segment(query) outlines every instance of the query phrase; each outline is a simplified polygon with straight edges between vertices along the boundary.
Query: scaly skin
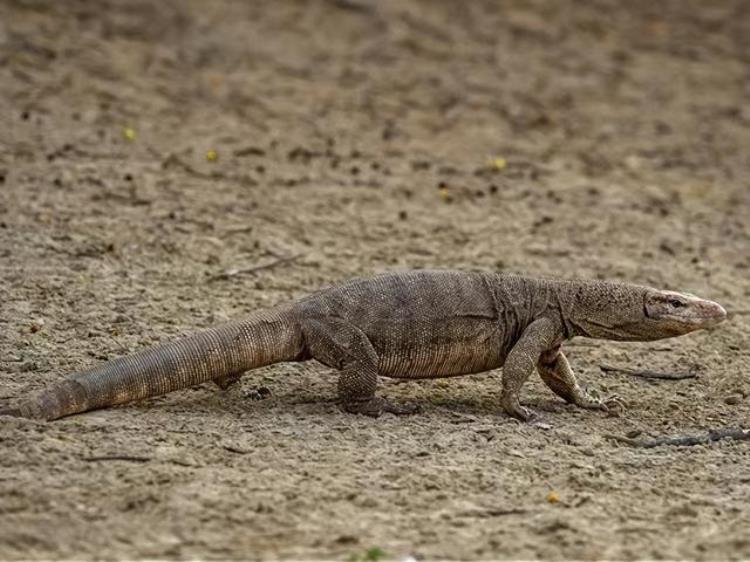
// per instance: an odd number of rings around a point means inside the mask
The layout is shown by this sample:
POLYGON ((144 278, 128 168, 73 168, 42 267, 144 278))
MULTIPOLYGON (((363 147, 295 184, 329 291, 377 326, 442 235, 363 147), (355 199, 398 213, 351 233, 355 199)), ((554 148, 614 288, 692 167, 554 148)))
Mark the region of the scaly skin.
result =
POLYGON ((295 303, 256 313, 244 321, 234 322, 121 358, 72 376, 16 404, 0 410, 0 414, 50 420, 85 411, 143 399, 213 380, 223 389, 236 382, 244 371, 272 363, 313 359, 340 371, 338 393, 346 411, 376 416, 384 412, 402 414, 415 412, 414 406, 393 404, 375 395, 378 375, 396 378, 436 378, 482 372, 503 366, 501 405, 508 414, 527 421, 533 413, 520 405, 520 388, 535 369, 549 388, 563 399, 584 408, 604 409, 603 404, 587 395, 578 384, 561 348, 563 342, 576 336, 625 341, 649 341, 681 335, 718 324, 727 317, 719 304, 689 295, 630 284, 595 281, 571 281, 455 271, 413 271, 355 280, 313 294, 295 303))

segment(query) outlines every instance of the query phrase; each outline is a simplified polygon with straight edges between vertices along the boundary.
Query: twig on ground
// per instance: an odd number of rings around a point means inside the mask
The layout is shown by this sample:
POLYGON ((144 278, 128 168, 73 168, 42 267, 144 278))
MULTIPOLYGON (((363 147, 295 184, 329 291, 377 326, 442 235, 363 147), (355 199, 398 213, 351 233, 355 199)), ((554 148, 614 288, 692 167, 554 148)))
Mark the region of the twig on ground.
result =
POLYGON ((371 13, 375 7, 373 3, 360 0, 330 0, 330 3, 341 9, 364 13, 371 13))
POLYGON ((237 226, 231 227, 224 229, 223 234, 226 235, 231 235, 240 233, 244 233, 251 232, 255 227, 252 225, 248 225, 244 226, 237 226))
POLYGON ((613 372, 651 379, 674 380, 680 380, 684 379, 697 378, 698 374, 692 371, 688 372, 665 373, 646 370, 637 370, 601 364, 599 367, 604 372, 613 372))
POLYGON ((608 434, 604 435, 605 438, 626 444, 632 447, 643 448, 655 448, 663 445, 676 446, 692 446, 706 444, 724 439, 741 440, 750 440, 750 430, 746 430, 737 428, 723 428, 725 429, 709 430, 707 434, 697 436, 691 435, 672 437, 663 437, 647 440, 641 440, 627 437, 608 434))
POLYGON ((112 342, 118 347, 120 352, 123 353, 127 354, 129 351, 127 348, 111 335, 107 333, 107 335, 112 342))
POLYGON ((82 460, 89 462, 112 461, 122 461, 144 463, 153 460, 149 457, 145 457, 122 455, 103 455, 101 456, 97 456, 83 457, 82 460))
POLYGON ((228 445, 224 444, 226 445, 222 445, 223 449, 224 449, 229 452, 242 455, 248 454, 251 452, 249 451, 232 445, 228 445))
POLYGON ((506 509, 502 508, 491 508, 489 509, 474 509, 465 511, 457 514, 460 516, 481 518, 496 517, 511 515, 518 515, 527 513, 527 510, 518 508, 510 508, 506 509))
POLYGON ((288 257, 280 258, 268 263, 247 268, 231 269, 225 271, 209 278, 209 281, 224 280, 240 275, 249 274, 264 270, 270 269, 280 265, 293 262, 302 257, 302 253, 288 257))

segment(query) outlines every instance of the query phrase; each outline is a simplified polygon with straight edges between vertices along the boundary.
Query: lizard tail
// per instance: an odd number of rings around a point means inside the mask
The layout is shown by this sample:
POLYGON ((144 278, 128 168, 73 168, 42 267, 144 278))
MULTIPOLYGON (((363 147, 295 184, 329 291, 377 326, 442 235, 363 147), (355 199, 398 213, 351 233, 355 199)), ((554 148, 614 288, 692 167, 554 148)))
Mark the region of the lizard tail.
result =
POLYGON ((247 370, 300 357, 304 348, 302 332, 290 307, 281 307, 255 313, 245 320, 232 322, 116 359, 73 375, 48 387, 10 407, 0 409, 0 415, 52 420, 73 414, 161 395, 223 377, 238 375, 247 370))

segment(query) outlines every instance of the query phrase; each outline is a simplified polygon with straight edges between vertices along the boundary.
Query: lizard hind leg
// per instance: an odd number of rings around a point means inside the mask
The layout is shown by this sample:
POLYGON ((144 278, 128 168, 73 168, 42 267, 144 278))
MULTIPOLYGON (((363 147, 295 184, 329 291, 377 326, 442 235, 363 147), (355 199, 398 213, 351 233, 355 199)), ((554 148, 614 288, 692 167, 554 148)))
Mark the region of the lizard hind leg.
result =
POLYGON ((367 369, 362 369, 353 364, 352 367, 342 370, 338 382, 338 392, 342 407, 346 412, 377 417, 386 412, 398 415, 405 415, 417 413, 419 409, 418 405, 394 403, 386 399, 375 395, 375 388, 377 380, 377 373, 373 374, 367 369))
POLYGON ((396 404, 375 395, 378 375, 378 357, 376 351, 367 337, 359 328, 341 319, 324 318, 305 321, 303 328, 308 348, 313 358, 326 365, 339 369, 338 394, 343 409, 347 412, 377 417, 386 412, 401 415, 415 413, 419 410, 417 406, 396 404))

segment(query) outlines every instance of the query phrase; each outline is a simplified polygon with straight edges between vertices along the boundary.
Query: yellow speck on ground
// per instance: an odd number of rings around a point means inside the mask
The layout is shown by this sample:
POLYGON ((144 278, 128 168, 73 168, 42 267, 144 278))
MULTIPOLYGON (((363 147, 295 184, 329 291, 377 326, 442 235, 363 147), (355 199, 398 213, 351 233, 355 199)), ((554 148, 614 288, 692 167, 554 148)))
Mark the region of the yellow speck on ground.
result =
POLYGON ((551 491, 547 494, 546 498, 547 502, 552 504, 557 503, 560 501, 560 496, 557 492, 553 491, 551 491))
POLYGON ((136 133, 134 129, 130 127, 124 127, 122 133, 123 131, 123 134, 124 138, 130 141, 134 141, 136 137, 136 133))
POLYGON ((447 187, 443 187, 439 188, 439 194, 440 198, 444 201, 448 201, 450 199, 450 195, 449 190, 447 187))
POLYGON ((507 167, 507 162, 505 158, 499 157, 494 157, 490 162, 490 166, 496 169, 497 170, 502 170, 507 167))
POLYGON ((206 158, 209 162, 213 162, 217 160, 218 158, 218 154, 216 150, 210 149, 212 150, 208 150, 206 154, 206 158))

